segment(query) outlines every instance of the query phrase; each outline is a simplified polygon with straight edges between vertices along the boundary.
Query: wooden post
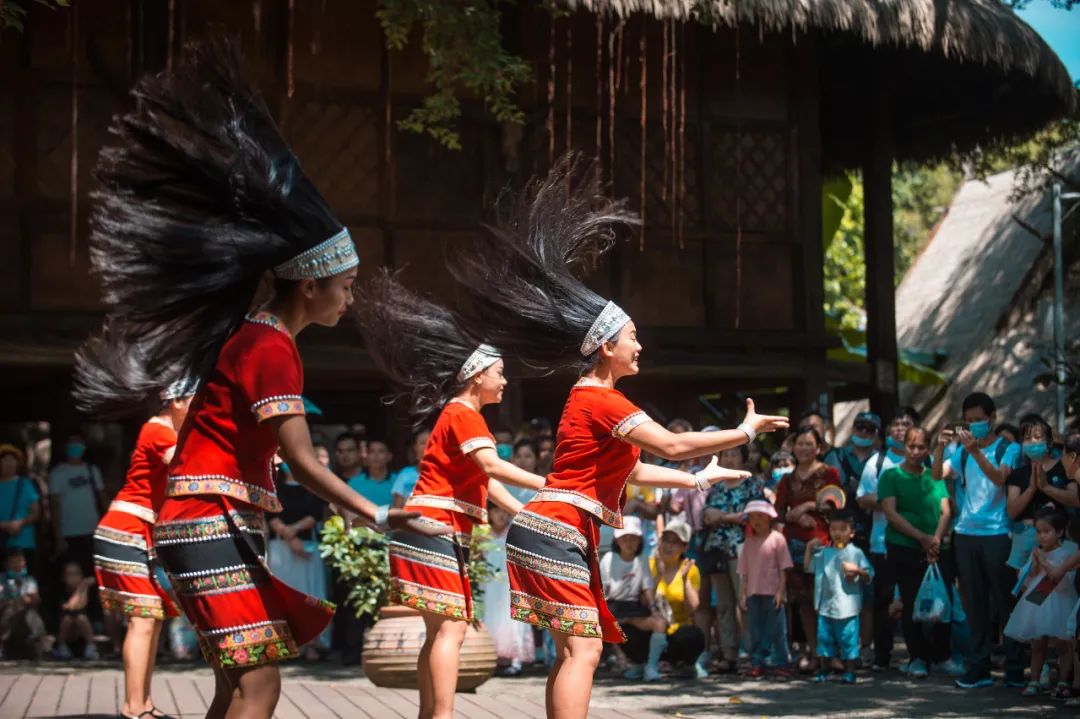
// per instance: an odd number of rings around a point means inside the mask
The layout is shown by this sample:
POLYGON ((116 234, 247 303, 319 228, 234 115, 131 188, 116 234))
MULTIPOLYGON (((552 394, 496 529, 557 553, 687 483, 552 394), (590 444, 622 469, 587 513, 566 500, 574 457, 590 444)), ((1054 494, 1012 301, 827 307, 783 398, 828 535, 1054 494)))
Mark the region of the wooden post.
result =
POLYGON ((870 103, 863 168, 865 232, 864 238, 866 271, 867 353, 872 379, 870 398, 872 409, 885 419, 894 416, 898 402, 898 352, 896 334, 893 231, 893 207, 891 191, 893 153, 890 97, 883 86, 874 84, 870 103))
MULTIPOLYGON (((792 140, 798 163, 794 169, 797 176, 794 227, 800 240, 802 274, 797 277, 795 290, 802 299, 802 316, 796 318, 809 336, 825 336, 822 218, 822 171, 823 166, 820 118, 820 63, 816 33, 811 32, 794 47, 792 57, 794 119, 792 126, 792 140)), ((824 397, 828 405, 827 366, 826 351, 823 345, 799 349, 804 363, 802 381, 791 388, 792 411, 799 413, 812 407, 828 412, 828 408, 822 406, 824 397)))

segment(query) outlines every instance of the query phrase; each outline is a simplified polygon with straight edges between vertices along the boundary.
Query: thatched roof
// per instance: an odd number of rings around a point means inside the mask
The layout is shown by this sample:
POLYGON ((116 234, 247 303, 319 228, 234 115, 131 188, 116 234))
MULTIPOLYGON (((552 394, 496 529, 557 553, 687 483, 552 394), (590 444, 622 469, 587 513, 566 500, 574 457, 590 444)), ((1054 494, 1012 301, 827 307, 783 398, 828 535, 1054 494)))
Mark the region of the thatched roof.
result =
POLYGON ((971 148, 995 140, 1023 136, 1076 109, 1077 92, 1064 65, 1043 39, 1000 0, 561 0, 568 6, 625 16, 643 12, 658 18, 695 19, 730 26, 753 26, 769 32, 785 32, 797 43, 801 35, 815 31, 821 37, 824 132, 834 163, 858 164, 858 154, 849 124, 864 89, 877 82, 886 84, 900 113, 894 121, 897 135, 897 157, 918 159, 971 148), (838 126, 829 128, 829 113, 838 113, 838 126), (839 105, 830 109, 829 98, 839 105))

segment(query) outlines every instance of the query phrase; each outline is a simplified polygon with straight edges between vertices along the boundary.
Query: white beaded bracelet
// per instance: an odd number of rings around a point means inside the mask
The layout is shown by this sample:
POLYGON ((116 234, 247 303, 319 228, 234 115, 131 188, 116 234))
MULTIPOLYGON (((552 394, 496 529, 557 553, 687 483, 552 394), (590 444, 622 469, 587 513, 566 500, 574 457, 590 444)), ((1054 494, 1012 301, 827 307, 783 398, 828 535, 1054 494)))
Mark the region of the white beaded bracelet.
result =
POLYGON ((390 505, 383 505, 378 507, 377 506, 374 519, 376 527, 379 531, 385 533, 390 529, 388 522, 388 516, 390 509, 390 505))
POLYGON ((743 432, 747 437, 747 442, 753 442, 757 434, 755 430, 752 426, 745 422, 738 425, 737 429, 743 432))

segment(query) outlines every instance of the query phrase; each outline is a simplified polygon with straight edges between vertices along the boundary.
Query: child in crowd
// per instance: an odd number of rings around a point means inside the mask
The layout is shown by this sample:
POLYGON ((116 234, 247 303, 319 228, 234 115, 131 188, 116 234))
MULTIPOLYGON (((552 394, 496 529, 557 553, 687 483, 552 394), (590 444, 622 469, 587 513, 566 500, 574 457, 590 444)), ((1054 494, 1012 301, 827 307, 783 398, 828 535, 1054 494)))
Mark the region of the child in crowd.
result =
POLYGON ((623 526, 614 532, 613 550, 600 559, 600 575, 608 608, 619 622, 627 636, 626 645, 611 645, 618 669, 625 669, 625 678, 639 679, 643 677, 645 657, 652 632, 664 632, 663 620, 652 611, 654 582, 647 559, 643 554, 643 533, 640 518, 624 515, 623 526))
POLYGON ((36 580, 28 574, 25 554, 21 548, 12 548, 7 551, 4 582, 0 590, 0 659, 16 657, 40 659, 45 638, 45 627, 37 608, 41 602, 36 580))
POLYGON ((764 492, 768 500, 774 503, 776 490, 783 478, 795 471, 796 463, 793 455, 787 451, 781 450, 772 454, 769 461, 769 470, 765 478, 764 487, 764 492))
POLYGON ((839 679, 842 683, 851 684, 856 682, 855 668, 860 658, 860 615, 863 597, 862 583, 870 582, 874 572, 864 553, 852 543, 855 523, 849 510, 840 509, 829 513, 830 544, 826 546, 816 537, 807 544, 804 559, 804 570, 814 575, 814 607, 818 617, 817 628, 818 633, 817 652, 819 667, 814 682, 823 682, 829 680, 829 662, 835 658, 844 662, 844 670, 839 679))
POLYGON ((497 659, 505 676, 515 676, 521 673, 523 665, 531 663, 535 657, 535 647, 531 625, 510 619, 510 589, 506 571, 506 538, 511 519, 510 514, 493 503, 488 502, 488 519, 491 531, 492 545, 484 559, 496 573, 492 579, 484 584, 484 622, 494 642, 497 659))
MULTIPOLYGON (((753 679, 763 678, 766 658, 775 647, 782 647, 785 655, 787 642, 785 605, 787 601, 786 588, 787 573, 793 565, 785 537, 771 526, 778 513, 770 502, 761 500, 748 502, 744 510, 749 524, 737 566, 741 590, 739 604, 746 616, 750 631, 750 656, 751 666, 747 676, 753 679)), ((779 678, 790 678, 790 671, 785 662, 775 670, 779 678)))
POLYGON ((1037 548, 1032 551, 1031 558, 1021 571, 1022 596, 1014 609, 1004 630, 1006 636, 1021 642, 1031 641, 1030 679, 1022 691, 1022 696, 1037 696, 1040 692, 1039 680, 1045 661, 1049 640, 1053 639, 1058 656, 1059 682, 1053 693, 1055 698, 1066 699, 1072 696, 1071 686, 1064 679, 1069 676, 1072 661, 1070 617, 1076 610, 1078 595, 1074 582, 1075 570, 1069 571, 1058 580, 1047 576, 1048 570, 1060 565, 1074 553, 1075 549, 1062 546, 1068 519, 1060 510, 1052 506, 1046 506, 1036 512, 1035 523, 1037 548))
POLYGON ((93 640, 93 628, 86 611, 94 579, 84 576, 81 566, 77 561, 69 561, 64 564, 62 578, 66 598, 60 608, 61 612, 54 653, 57 659, 72 659, 72 644, 81 642, 83 646, 83 657, 87 659, 97 659, 99 655, 93 640))

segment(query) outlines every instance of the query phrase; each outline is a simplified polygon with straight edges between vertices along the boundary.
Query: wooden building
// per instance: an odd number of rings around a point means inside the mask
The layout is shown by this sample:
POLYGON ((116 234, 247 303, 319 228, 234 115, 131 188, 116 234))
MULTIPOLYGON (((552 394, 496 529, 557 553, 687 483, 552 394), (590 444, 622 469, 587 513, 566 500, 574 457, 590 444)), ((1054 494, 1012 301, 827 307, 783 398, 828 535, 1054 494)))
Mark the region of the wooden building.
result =
MULTIPOLYGON (((426 61, 416 41, 401 53, 386 50, 374 0, 78 0, 70 11, 30 5, 25 32, 2 35, 0 86, 0 330, 0 421, 76 422, 68 395, 73 348, 99 323, 98 291, 88 270, 86 222, 93 165, 111 115, 124 109, 133 78, 164 67, 181 43, 217 25, 240 36, 257 77, 306 170, 353 232, 366 274, 383 264, 404 268, 405 282, 440 295, 450 291, 443 258, 468 246, 498 190, 545 168, 553 155, 570 146, 600 157, 617 192, 645 210, 644 235, 620 247, 593 279, 597 288, 628 309, 643 329, 643 373, 624 389, 660 417, 700 414, 699 395, 758 389, 766 406, 800 408, 819 400, 833 380, 861 384, 882 412, 895 403, 896 371, 890 171, 894 160, 938 157, 1005 137, 1022 137, 1073 108, 1076 93, 1061 62, 1038 36, 998 0, 700 0, 577 0, 556 20, 534 0, 505 5, 502 23, 505 45, 531 63, 534 79, 519 92, 525 125, 500 125, 474 100, 465 101, 459 151, 393 125, 425 96, 426 61), (862 168, 866 191, 869 363, 855 370, 829 366, 822 305, 821 183, 824 175, 843 168, 862 168)), ((334 421, 384 416, 377 399, 386 389, 350 326, 310 331, 301 338, 309 393, 334 421)), ((504 416, 558 415, 569 380, 554 377, 515 381, 504 416)))

